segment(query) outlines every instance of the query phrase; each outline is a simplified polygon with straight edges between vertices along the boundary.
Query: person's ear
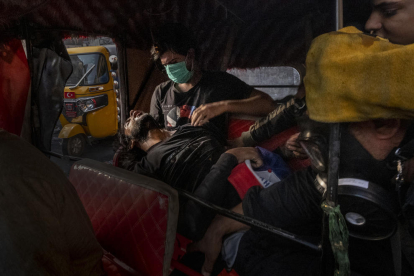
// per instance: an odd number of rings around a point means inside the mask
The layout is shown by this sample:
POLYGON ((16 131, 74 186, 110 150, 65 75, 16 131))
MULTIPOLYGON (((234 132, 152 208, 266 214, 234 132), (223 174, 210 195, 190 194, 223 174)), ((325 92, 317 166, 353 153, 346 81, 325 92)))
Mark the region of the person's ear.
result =
POLYGON ((401 125, 401 120, 399 119, 378 119, 372 121, 371 120, 374 131, 374 133, 377 138, 381 140, 386 140, 390 139, 396 135, 400 129, 401 125))

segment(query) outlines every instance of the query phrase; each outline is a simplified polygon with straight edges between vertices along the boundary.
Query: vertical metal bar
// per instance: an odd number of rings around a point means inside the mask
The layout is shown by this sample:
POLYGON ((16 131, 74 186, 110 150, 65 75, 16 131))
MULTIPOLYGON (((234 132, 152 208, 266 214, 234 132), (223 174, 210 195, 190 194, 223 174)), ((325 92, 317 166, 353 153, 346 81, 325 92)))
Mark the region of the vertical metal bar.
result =
MULTIPOLYGON (((329 150, 328 178, 327 182, 326 203, 330 206, 335 207, 337 203, 338 181, 338 175, 340 162, 339 158, 340 154, 340 123, 335 123, 330 125, 329 150)), ((329 237, 330 228, 329 227, 329 216, 326 214, 324 214, 323 221, 322 241, 323 253, 322 258, 323 268, 323 276, 330 276, 334 275, 335 267, 335 259, 333 254, 329 237)))
MULTIPOLYGON (((340 123, 336 123, 330 125, 329 150, 329 162, 328 169, 327 192, 326 200, 327 204, 333 207, 337 205, 338 179, 338 175, 340 162, 339 158, 340 154, 340 123)), ((322 263, 323 263, 322 276, 329 276, 334 275, 335 267, 335 259, 333 254, 329 237, 329 217, 325 214, 323 218, 322 244, 323 248, 322 263)), ((335 30, 343 29, 343 0, 335 0, 335 30)))
POLYGON ((329 152, 329 163, 328 172, 327 195, 326 202, 331 206, 336 206, 337 202, 337 196, 338 178, 339 166, 340 162, 339 158, 340 154, 340 123, 335 123, 330 126, 329 152))
POLYGON ((21 22, 23 25, 23 36, 26 41, 26 47, 27 59, 29 67, 31 81, 30 85, 31 111, 30 115, 31 121, 30 120, 31 128, 31 143, 37 147, 40 147, 41 142, 40 139, 40 123, 38 115, 39 115, 38 111, 38 107, 36 103, 37 94, 37 90, 35 88, 35 70, 33 62, 33 47, 34 31, 31 24, 26 20, 22 20, 21 22))
POLYGON ((335 17, 336 19, 335 30, 339 30, 339 29, 343 28, 343 0, 336 0, 335 7, 335 17))
POLYGON ((119 61, 118 61, 120 65, 119 68, 120 80, 121 80, 119 84, 120 88, 121 113, 120 116, 121 117, 120 128, 122 128, 129 113, 129 92, 128 75, 127 52, 126 46, 125 39, 120 39, 121 43, 119 56, 120 56, 119 61))

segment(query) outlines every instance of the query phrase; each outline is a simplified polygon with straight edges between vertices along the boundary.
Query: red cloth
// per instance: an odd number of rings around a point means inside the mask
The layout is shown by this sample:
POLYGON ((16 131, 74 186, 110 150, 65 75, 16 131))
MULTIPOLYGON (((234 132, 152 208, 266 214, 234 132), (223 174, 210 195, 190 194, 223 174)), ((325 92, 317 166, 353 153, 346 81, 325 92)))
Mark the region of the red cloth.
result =
POLYGON ((21 41, 16 39, 13 39, 5 43, 0 43, 0 127, 13 134, 20 135, 21 130, 23 123, 26 103, 29 89, 30 89, 30 72, 25 53, 21 41))
POLYGON ((260 186, 260 184, 256 178, 244 162, 239 164, 232 170, 232 174, 228 177, 228 181, 231 183, 238 193, 241 199, 243 199, 249 188, 253 187, 254 186, 260 186))
POLYGON ((237 138, 240 137, 243 132, 248 131, 250 127, 254 122, 253 120, 246 120, 229 117, 229 123, 227 137, 228 135, 227 139, 232 140, 237 138))

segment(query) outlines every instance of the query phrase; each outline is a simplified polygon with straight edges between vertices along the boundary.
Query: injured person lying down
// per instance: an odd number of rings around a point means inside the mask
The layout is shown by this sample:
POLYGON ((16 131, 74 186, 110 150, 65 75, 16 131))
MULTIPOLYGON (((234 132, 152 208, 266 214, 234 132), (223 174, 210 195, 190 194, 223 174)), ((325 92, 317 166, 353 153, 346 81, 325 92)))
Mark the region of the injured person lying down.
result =
MULTIPOLYGON (((130 116, 124 126, 124 134, 121 138, 124 149, 119 153, 118 166, 135 172, 159 179, 175 188, 197 194, 201 198, 228 209, 237 205, 241 200, 233 186, 228 183, 219 186, 212 183, 197 191, 206 176, 225 150, 226 141, 214 126, 208 124, 198 127, 194 127, 189 124, 178 127, 176 131, 168 131, 162 128, 151 115, 136 111, 131 111, 130 116)), ((203 226, 201 230, 199 225, 205 225, 205 217, 200 218, 187 214, 185 200, 180 200, 180 212, 178 229, 179 233, 191 239, 202 238, 203 226)), ((248 155, 244 158, 255 158, 248 155)), ((252 148, 254 154, 256 150, 252 148)))
POLYGON ((130 118, 128 118, 124 126, 123 145, 126 150, 119 157, 119 166, 135 172, 156 178, 170 185, 175 188, 183 189, 190 192, 194 192, 197 187, 208 173, 211 167, 225 150, 226 140, 213 125, 207 125, 203 127, 194 127, 190 125, 185 125, 174 131, 168 131, 160 126, 151 115, 137 111, 131 111, 130 118))

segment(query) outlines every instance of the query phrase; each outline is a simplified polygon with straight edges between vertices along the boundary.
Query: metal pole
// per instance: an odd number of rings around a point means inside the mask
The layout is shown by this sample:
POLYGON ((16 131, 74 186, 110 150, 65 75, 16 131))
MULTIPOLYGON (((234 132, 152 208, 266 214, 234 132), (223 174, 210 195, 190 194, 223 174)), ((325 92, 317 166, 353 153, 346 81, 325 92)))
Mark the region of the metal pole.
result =
POLYGON ((335 9, 335 15, 336 19, 335 30, 339 30, 339 29, 343 28, 343 0, 336 0, 335 9))
POLYGON ((179 195, 192 200, 196 203, 208 208, 223 216, 227 217, 247 225, 258 228, 260 229, 290 240, 297 243, 301 244, 310 248, 317 251, 323 250, 320 244, 316 244, 301 237, 289 232, 260 221, 229 210, 208 202, 184 190, 177 189, 179 195))
POLYGON ((120 82, 119 81, 119 86, 121 105, 121 111, 120 118, 121 116, 120 127, 122 129, 126 119, 129 115, 129 91, 128 76, 127 53, 126 45, 124 37, 123 37, 119 40, 121 44, 119 48, 120 52, 119 54, 120 58, 118 58, 119 66, 119 74, 122 78, 123 79, 119 78, 120 82))
POLYGON ((336 206, 337 202, 338 175, 340 162, 339 158, 340 152, 340 124, 338 123, 330 125, 329 151, 329 165, 328 169, 327 192, 327 199, 326 197, 327 204, 333 207, 336 206))
MULTIPOLYGON (((335 123, 330 125, 329 150, 329 158, 326 202, 330 206, 334 207, 337 203, 338 181, 338 174, 340 162, 339 158, 340 154, 340 123, 335 123)), ((323 218, 322 244, 323 248, 322 262, 323 264, 322 276, 330 276, 334 275, 335 267, 335 259, 333 254, 329 237, 329 217, 325 214, 323 218)), ((335 29, 336 31, 343 28, 343 0, 336 0, 335 5, 335 29)))

